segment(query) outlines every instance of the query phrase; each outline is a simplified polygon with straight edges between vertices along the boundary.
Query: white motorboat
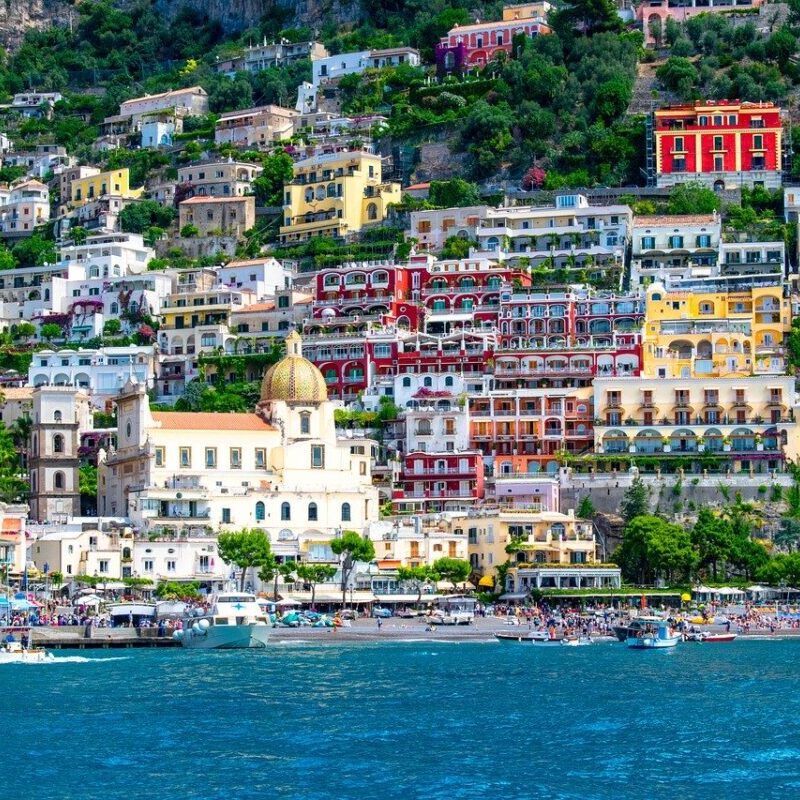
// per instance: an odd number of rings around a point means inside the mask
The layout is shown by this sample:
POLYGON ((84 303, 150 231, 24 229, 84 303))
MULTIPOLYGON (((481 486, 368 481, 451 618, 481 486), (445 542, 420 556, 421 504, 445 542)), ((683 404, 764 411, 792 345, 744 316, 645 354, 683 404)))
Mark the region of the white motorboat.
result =
POLYGON ((0 664, 6 664, 17 663, 28 664, 43 663, 55 660, 54 656, 46 650, 42 648, 28 647, 24 647, 22 642, 18 641, 6 641, 0 648, 0 664))
POLYGON ((592 638, 588 636, 569 636, 571 637, 566 637, 561 640, 561 645, 566 646, 584 646, 591 645, 593 642, 592 638))
POLYGON ((175 632, 172 637, 181 641, 183 647, 210 649, 238 649, 266 647, 270 632, 270 622, 265 612, 258 604, 254 595, 240 592, 219 593, 212 598, 210 612, 197 614, 197 610, 183 618, 183 629, 175 632))

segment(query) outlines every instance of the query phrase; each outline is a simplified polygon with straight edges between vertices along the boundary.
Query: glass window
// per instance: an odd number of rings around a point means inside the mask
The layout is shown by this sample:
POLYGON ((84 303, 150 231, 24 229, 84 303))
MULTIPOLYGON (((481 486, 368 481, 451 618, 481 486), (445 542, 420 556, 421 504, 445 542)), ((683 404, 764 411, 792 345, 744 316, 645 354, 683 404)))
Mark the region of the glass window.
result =
POLYGON ((241 469, 241 448, 230 448, 230 467, 233 469, 241 469))
POLYGON ((351 522, 351 507, 349 503, 346 502, 342 504, 341 511, 341 520, 344 522, 351 522))
POLYGON ((163 467, 165 463, 165 447, 155 447, 155 465, 158 467, 163 467))
POLYGON ((255 463, 257 468, 264 468, 266 463, 266 450, 263 448, 255 448, 255 463))
POLYGON ((324 445, 311 445, 311 468, 324 468, 324 445))
POLYGON ((258 501, 255 506, 255 521, 263 521, 265 518, 265 505, 262 501, 258 501))
POLYGON ((191 467, 191 448, 187 447, 181 447, 179 453, 180 467, 191 467))
POLYGON ((308 504, 308 521, 318 521, 318 514, 317 503, 312 502, 308 504))
POLYGON ((289 502, 283 502, 281 505, 281 521, 287 521, 291 520, 291 508, 289 502))
POLYGON ((216 448, 205 448, 205 464, 207 468, 215 468, 217 463, 217 457, 216 448))
POLYGON ((300 415, 300 430, 301 434, 306 435, 310 434, 310 413, 305 412, 300 415))

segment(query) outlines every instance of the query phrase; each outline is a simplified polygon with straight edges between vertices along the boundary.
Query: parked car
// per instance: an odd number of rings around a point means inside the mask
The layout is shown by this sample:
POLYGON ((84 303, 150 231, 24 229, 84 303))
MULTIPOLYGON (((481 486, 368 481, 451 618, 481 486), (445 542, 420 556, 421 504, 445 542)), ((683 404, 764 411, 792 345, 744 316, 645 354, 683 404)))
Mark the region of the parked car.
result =
POLYGON ((388 618, 392 617, 392 612, 390 609, 381 607, 374 607, 372 610, 372 616, 375 618, 388 618))

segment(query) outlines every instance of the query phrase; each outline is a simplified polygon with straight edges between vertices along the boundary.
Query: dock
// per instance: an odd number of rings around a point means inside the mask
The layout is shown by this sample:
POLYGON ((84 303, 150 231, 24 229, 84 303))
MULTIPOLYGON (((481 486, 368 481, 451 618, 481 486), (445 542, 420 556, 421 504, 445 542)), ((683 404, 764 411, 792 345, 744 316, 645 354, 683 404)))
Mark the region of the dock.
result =
POLYGON ((66 626, 62 627, 33 627, 33 640, 36 645, 51 650, 119 649, 148 648, 162 648, 181 647, 180 642, 173 639, 170 634, 159 638, 157 628, 93 628, 89 637, 85 636, 85 628, 78 626, 66 626))

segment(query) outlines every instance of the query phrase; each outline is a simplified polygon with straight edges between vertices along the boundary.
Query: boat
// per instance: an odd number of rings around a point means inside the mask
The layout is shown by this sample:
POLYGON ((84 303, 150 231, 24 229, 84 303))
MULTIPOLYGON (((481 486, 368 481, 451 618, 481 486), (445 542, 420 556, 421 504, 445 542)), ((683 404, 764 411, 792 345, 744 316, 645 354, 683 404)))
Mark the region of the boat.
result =
POLYGON ((495 637, 500 641, 524 642, 542 645, 557 645, 561 643, 563 637, 551 637, 547 631, 530 631, 524 632, 520 631, 519 633, 505 632, 495 632, 495 637))
POLYGON ((24 646, 24 641, 10 640, 4 641, 0 647, 0 664, 7 664, 16 663, 29 664, 44 663, 56 660, 53 654, 42 648, 34 647, 30 646, 30 638, 28 638, 28 646, 24 646))
POLYGON ((704 643, 728 643, 733 641, 737 638, 738 634, 729 632, 725 633, 712 633, 703 631, 688 634, 686 638, 689 641, 704 643))
POLYGON ((675 630, 668 620, 660 620, 656 622, 652 622, 635 630, 631 630, 626 641, 628 647, 632 649, 656 649, 671 648, 677 645, 683 636, 675 630))
POLYGON ((241 592, 225 592, 212 597, 209 612, 205 613, 197 609, 183 619, 183 629, 174 632, 173 638, 180 641, 183 647, 205 649, 231 649, 264 648, 267 644, 271 627, 268 617, 257 601, 255 595, 241 592))
POLYGON ((155 621, 157 612, 157 604, 143 601, 122 601, 124 602, 111 603, 107 605, 107 610, 110 617, 112 627, 138 627, 144 622, 151 623, 155 621))
POLYGON ((431 625, 450 625, 473 624, 475 607, 476 602, 474 598, 461 595, 447 595, 434 599, 436 607, 425 616, 425 621, 431 625))
POLYGON ((566 637, 561 640, 561 645, 566 646, 585 646, 593 644, 593 639, 588 636, 572 636, 570 637, 566 637))
POLYGON ((625 624, 614 625, 612 629, 615 635, 620 642, 626 642, 630 633, 640 630, 648 625, 657 625, 663 621, 661 617, 653 616, 640 616, 631 619, 625 624))

